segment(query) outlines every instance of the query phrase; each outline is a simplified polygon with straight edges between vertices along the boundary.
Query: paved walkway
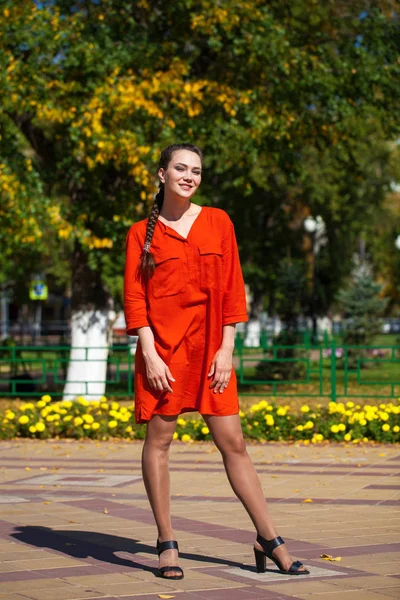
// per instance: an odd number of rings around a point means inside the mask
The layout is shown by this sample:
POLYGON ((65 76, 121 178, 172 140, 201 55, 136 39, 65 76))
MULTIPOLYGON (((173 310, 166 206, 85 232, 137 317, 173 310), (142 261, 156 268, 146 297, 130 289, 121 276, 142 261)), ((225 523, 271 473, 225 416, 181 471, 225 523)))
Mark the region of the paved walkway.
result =
POLYGON ((156 576, 155 529, 140 473, 141 443, 124 442, 30 441, 0 442, 1 481, 0 530, 0 600, 67 600, 90 599, 115 600, 173 598, 180 600, 242 600, 308 598, 336 600, 386 600, 400 597, 400 537, 399 532, 400 448, 392 446, 318 446, 253 445, 249 450, 256 465, 280 535, 289 543, 291 553, 310 567, 311 575, 299 578, 289 577, 271 570, 265 574, 256 574, 252 555, 253 530, 250 520, 227 483, 219 454, 212 445, 174 443, 171 460, 174 526, 181 548, 181 565, 186 573, 183 581, 164 581, 156 576), (335 561, 323 561, 322 554, 342 559, 335 561))

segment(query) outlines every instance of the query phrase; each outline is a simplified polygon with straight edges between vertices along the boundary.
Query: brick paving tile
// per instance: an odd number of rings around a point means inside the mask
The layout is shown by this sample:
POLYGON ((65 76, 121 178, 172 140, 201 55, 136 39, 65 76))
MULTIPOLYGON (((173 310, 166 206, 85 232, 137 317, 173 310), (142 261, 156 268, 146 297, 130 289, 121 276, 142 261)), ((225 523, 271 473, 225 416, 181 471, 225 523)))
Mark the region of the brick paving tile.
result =
POLYGON ((28 590, 20 593, 31 600, 81 600, 99 598, 99 592, 97 591, 74 587, 75 586, 69 586, 69 588, 44 590, 28 590))
POLYGON ((271 571, 265 574, 255 573, 252 545, 255 536, 251 521, 229 487, 218 451, 211 444, 174 444, 171 451, 172 481, 172 517, 185 574, 184 581, 169 581, 156 577, 155 526, 140 474, 141 442, 14 441, 0 443, 4 479, 0 485, 0 600, 158 600, 160 594, 173 595, 178 600, 289 600, 293 598, 326 598, 330 600, 386 600, 400 596, 400 514, 397 509, 399 493, 400 451, 397 446, 350 446, 250 445, 249 452, 255 461, 279 533, 286 541, 293 556, 310 565, 311 577, 294 578, 271 571), (342 557, 340 562, 326 562, 319 557, 323 553, 342 557))

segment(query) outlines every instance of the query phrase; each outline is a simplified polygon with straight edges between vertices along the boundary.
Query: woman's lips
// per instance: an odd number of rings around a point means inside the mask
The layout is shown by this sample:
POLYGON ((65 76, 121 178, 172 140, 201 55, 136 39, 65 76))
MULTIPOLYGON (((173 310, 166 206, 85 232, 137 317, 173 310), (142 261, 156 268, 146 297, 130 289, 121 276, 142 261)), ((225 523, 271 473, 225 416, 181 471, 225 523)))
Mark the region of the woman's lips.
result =
POLYGON ((192 186, 187 184, 179 184, 183 189, 187 189, 187 190, 192 188, 192 186))

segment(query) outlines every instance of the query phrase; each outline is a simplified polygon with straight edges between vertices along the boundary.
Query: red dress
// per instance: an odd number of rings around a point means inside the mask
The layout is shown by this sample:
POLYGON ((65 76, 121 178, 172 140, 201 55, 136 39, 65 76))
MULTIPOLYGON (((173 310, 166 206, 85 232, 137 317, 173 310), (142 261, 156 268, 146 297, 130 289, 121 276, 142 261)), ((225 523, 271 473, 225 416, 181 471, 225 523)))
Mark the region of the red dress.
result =
POLYGON ((174 415, 189 411, 197 411, 203 414, 223 416, 237 414, 239 409, 236 380, 234 368, 227 388, 221 393, 214 393, 210 385, 213 379, 207 377, 211 362, 222 341, 223 325, 247 321, 245 292, 234 228, 229 216, 222 209, 202 207, 186 239, 159 219, 155 227, 151 248, 156 264, 155 273, 146 286, 141 283, 137 270, 145 239, 147 219, 132 225, 127 235, 124 298, 124 308, 128 335, 136 335, 139 327, 150 326, 154 334, 156 351, 167 365, 176 381, 170 382, 173 393, 155 390, 149 386, 141 347, 139 342, 135 358, 135 415, 137 423, 148 422, 153 414, 174 415))

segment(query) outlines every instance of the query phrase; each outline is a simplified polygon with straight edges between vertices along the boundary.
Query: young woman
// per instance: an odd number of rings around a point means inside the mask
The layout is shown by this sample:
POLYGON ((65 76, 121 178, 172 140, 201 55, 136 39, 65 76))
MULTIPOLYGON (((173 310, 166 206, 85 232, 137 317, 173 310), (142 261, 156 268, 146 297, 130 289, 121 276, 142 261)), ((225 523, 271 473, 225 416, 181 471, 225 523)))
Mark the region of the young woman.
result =
POLYGON ((159 576, 174 579, 183 579, 183 571, 178 565, 178 546, 172 530, 169 499, 170 493, 168 462, 169 450, 179 414, 190 410, 201 413, 222 456, 227 475, 234 492, 243 504, 256 528, 257 536, 254 548, 257 570, 263 573, 266 569, 266 557, 271 558, 283 573, 298 575, 310 573, 298 560, 294 562, 274 528, 256 471, 246 450, 241 430, 235 372, 232 363, 236 323, 247 320, 244 288, 233 224, 225 212, 217 208, 203 207, 190 202, 201 182, 202 168, 202 153, 195 145, 178 144, 167 147, 161 154, 158 173, 160 187, 149 217, 131 226, 127 238, 125 280, 125 312, 128 335, 139 335, 135 364, 135 415, 137 423, 148 423, 142 458, 143 478, 158 530, 159 576))

